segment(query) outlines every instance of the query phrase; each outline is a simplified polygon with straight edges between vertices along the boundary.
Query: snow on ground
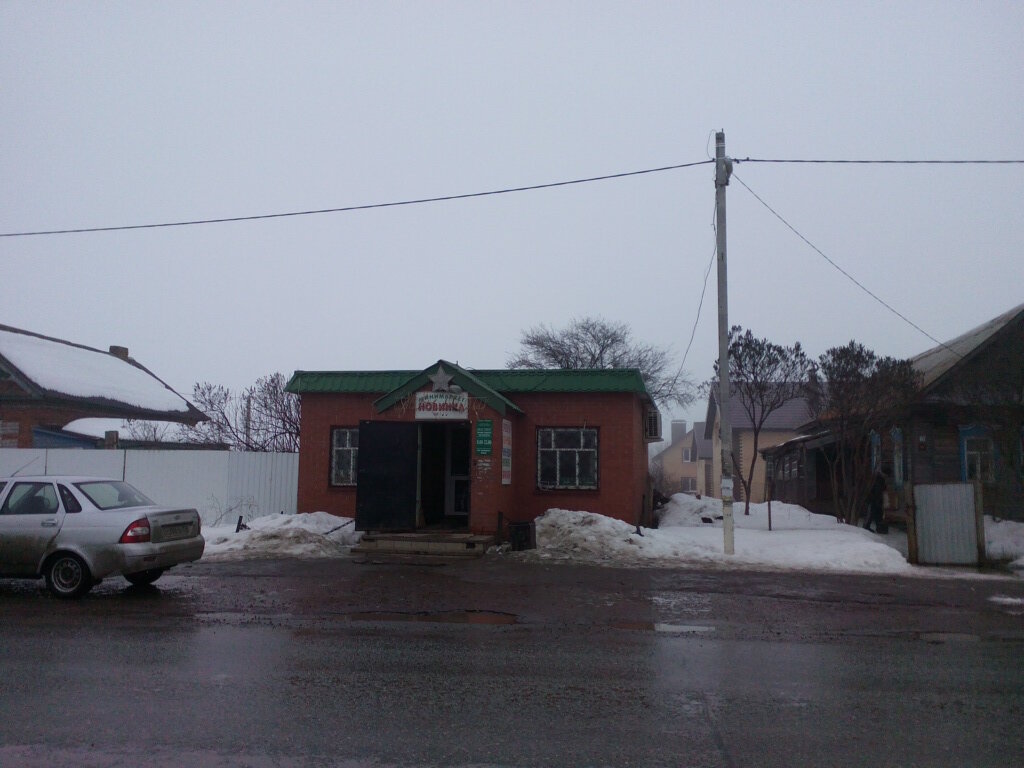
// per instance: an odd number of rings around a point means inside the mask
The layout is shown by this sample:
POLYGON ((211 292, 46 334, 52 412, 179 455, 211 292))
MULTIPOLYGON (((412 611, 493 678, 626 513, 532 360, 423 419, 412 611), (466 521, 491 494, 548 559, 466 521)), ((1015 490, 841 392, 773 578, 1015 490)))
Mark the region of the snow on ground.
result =
POLYGON ((235 525, 204 527, 202 532, 207 542, 202 561, 227 561, 260 558, 295 557, 302 558, 337 557, 345 555, 361 536, 354 528, 354 521, 350 518, 340 517, 324 512, 314 512, 291 515, 271 515, 253 519, 246 523, 249 529, 235 532, 235 525))
POLYGON ((749 516, 743 514, 743 505, 734 505, 735 535, 735 555, 727 557, 723 554, 722 509, 721 500, 676 494, 661 511, 658 529, 642 529, 642 535, 636 534, 636 527, 618 520, 586 512, 552 509, 536 520, 537 558, 567 559, 606 564, 661 566, 721 565, 794 570, 816 570, 906 574, 915 570, 896 547, 886 543, 888 536, 879 536, 856 526, 838 524, 834 517, 814 514, 799 506, 772 503, 772 528, 769 532, 767 504, 753 504, 749 516))
POLYGON ((996 595, 988 598, 990 602, 994 603, 999 606, 1004 610, 1015 615, 1024 615, 1024 599, 1020 598, 1001 595, 996 595))
MULTIPOLYGON (((723 554, 722 507, 720 500, 677 494, 661 509, 658 529, 643 528, 640 536, 633 525, 615 519, 583 511, 549 510, 536 521, 537 550, 515 553, 515 557, 626 566, 664 567, 713 566, 765 569, 932 575, 942 572, 965 576, 966 572, 914 567, 906 562, 906 534, 893 528, 888 535, 876 535, 858 526, 839 524, 833 516, 814 514, 801 507, 777 502, 772 504, 772 531, 768 530, 768 504, 752 504, 750 516, 744 515, 742 504, 734 505, 735 555, 727 557, 723 554)), ((352 519, 319 512, 290 515, 272 515, 248 521, 249 529, 235 533, 235 525, 204 527, 206 549, 203 560, 216 561, 282 557, 343 557, 360 538, 352 519)), ((1024 524, 985 517, 987 552, 992 559, 1012 560, 1011 567, 1024 569, 1024 524)))
POLYGON ((985 526, 986 552, 990 559, 999 560, 1009 560, 1011 568, 1024 570, 1024 523, 995 519, 990 516, 985 516, 984 521, 985 526))

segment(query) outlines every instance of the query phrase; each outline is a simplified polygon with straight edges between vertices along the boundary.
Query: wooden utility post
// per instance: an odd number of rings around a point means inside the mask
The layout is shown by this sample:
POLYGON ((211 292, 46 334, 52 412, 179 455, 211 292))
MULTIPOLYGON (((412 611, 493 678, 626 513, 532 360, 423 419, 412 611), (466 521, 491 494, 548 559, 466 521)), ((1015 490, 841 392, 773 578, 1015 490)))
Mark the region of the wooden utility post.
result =
POLYGON ((716 198, 716 210, 719 354, 719 383, 718 400, 721 452, 721 494, 723 506, 724 553, 728 555, 734 554, 734 524, 732 504, 733 488, 732 465, 732 433, 729 415, 729 402, 730 388, 728 346, 728 311, 726 255, 726 190, 732 170, 732 160, 725 155, 725 143, 724 131, 716 132, 716 171, 715 176, 716 198))

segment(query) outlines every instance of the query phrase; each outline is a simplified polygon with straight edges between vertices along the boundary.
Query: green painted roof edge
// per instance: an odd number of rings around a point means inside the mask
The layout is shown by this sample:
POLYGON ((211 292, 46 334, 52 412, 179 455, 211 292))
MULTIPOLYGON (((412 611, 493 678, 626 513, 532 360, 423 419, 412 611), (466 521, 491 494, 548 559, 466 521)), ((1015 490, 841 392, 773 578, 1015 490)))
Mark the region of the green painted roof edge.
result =
MULTIPOLYGON (((441 361, 454 371, 458 369, 463 375, 498 394, 557 392, 629 392, 651 399, 638 369, 509 369, 467 370, 453 364, 441 361)), ((398 370, 394 371, 296 371, 286 386, 287 391, 298 394, 309 393, 378 393, 385 395, 426 371, 398 370)), ((433 364, 425 370, 434 370, 433 364)))

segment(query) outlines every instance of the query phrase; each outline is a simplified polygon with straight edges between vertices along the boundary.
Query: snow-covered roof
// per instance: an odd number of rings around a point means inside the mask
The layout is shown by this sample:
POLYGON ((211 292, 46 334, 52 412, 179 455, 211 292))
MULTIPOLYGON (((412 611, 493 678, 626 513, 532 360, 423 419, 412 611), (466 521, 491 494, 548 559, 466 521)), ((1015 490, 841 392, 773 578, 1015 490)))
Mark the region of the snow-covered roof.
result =
POLYGON ((205 416, 180 395, 144 367, 129 358, 70 342, 0 325, 0 371, 12 379, 29 397, 73 402, 110 410, 112 415, 140 418, 162 417, 169 420, 192 423, 204 420, 205 416))

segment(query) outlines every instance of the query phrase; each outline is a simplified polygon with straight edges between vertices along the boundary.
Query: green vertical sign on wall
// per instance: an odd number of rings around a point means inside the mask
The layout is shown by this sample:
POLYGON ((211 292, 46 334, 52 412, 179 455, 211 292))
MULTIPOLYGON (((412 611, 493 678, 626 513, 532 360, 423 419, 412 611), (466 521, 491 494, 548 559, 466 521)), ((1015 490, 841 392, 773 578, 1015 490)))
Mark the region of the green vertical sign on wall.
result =
POLYGON ((475 451, 477 455, 490 455, 492 452, 493 438, 493 420, 479 420, 476 424, 476 434, 475 451))

